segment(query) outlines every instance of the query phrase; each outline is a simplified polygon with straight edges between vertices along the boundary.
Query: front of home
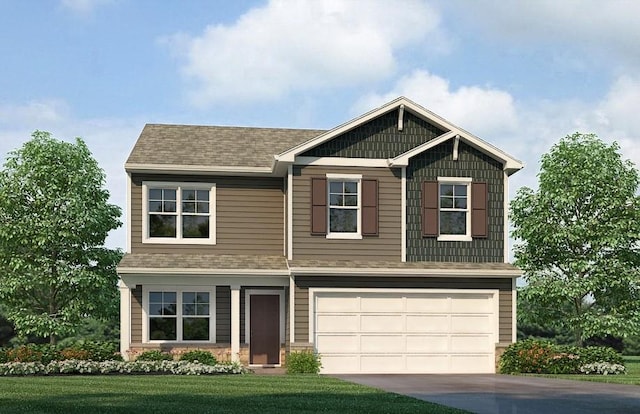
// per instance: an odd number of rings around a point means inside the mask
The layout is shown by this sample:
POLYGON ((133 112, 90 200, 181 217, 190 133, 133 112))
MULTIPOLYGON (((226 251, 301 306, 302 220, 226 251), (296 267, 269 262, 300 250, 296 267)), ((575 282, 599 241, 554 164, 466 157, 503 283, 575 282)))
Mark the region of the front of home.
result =
POLYGON ((523 166, 511 156, 405 98, 401 97, 329 131, 171 125, 146 125, 124 166, 128 174, 128 251, 118 267, 121 297, 121 349, 126 358, 150 348, 177 352, 195 348, 212 350, 220 359, 238 361, 251 366, 277 366, 285 363, 287 352, 310 349, 321 354, 324 373, 448 373, 495 372, 495 358, 515 337, 515 279, 522 273, 508 262, 507 226, 508 177, 523 166))

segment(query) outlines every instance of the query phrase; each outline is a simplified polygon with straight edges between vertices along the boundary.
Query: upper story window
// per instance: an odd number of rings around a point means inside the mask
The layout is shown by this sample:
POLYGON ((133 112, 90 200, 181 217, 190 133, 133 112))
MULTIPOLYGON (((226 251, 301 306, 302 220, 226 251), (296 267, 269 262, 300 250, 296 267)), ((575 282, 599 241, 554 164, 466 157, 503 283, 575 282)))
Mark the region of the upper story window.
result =
POLYGON ((172 243, 215 244, 215 184, 143 182, 143 243, 172 243))
POLYGON ((312 177, 310 182, 311 186, 311 234, 332 239, 361 239, 365 237, 378 237, 378 180, 374 178, 363 178, 361 174, 327 174, 323 177, 312 177))
POLYGON ((468 207, 469 183, 450 183, 446 182, 439 182, 439 232, 440 236, 448 235, 453 236, 461 236, 470 237, 469 228, 469 220, 470 216, 468 207))
POLYGON ((488 234, 488 186, 486 182, 474 182, 468 177, 438 177, 438 181, 426 181, 422 183, 422 231, 423 237, 436 237, 440 241, 469 241, 475 238, 486 238, 488 234))
POLYGON ((339 175, 327 174, 329 207, 328 210, 328 238, 361 238, 361 212, 360 189, 361 175, 339 175))

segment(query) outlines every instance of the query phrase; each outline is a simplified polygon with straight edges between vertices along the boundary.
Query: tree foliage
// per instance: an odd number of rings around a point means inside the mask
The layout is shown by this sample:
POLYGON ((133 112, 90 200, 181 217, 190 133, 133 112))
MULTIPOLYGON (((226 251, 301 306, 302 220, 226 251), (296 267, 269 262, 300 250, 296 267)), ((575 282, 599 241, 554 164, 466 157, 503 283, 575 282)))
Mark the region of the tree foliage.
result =
POLYGON ((524 270, 527 286, 521 293, 530 305, 526 317, 528 322, 572 332, 576 342, 581 345, 586 338, 611 336, 622 337, 640 332, 640 298, 639 259, 640 233, 640 203, 637 195, 639 176, 632 163, 620 157, 618 144, 607 145, 593 134, 576 134, 564 138, 542 157, 538 191, 523 186, 511 204, 511 216, 514 226, 512 235, 521 241, 515 247, 516 264, 524 270))
POLYGON ((80 137, 73 143, 58 141, 46 132, 36 131, 23 147, 10 153, 0 175, 0 288, 0 299, 3 303, 6 317, 12 322, 20 335, 47 336, 53 344, 56 337, 72 333, 82 320, 87 317, 106 318, 117 312, 117 278, 115 267, 121 257, 121 251, 107 249, 103 245, 109 231, 120 226, 121 208, 108 203, 109 193, 104 187, 105 175, 80 137))

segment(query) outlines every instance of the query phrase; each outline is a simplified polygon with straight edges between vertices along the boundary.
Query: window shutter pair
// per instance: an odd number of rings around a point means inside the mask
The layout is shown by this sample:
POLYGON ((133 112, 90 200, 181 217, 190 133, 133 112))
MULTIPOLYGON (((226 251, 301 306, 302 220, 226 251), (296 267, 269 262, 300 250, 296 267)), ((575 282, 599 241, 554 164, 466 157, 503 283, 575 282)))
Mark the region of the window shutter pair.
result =
MULTIPOLYGON (((439 225, 438 220, 439 215, 438 210, 439 186, 437 181, 423 181, 421 191, 421 205, 422 237, 437 237, 439 233, 438 229, 439 225)), ((485 182, 473 182, 471 185, 471 236, 477 238, 484 238, 488 237, 488 184, 485 182)))
MULTIPOLYGON (((378 181, 374 179, 361 179, 361 222, 362 226, 361 233, 364 236, 378 236, 378 181)), ((311 178, 311 235, 327 235, 327 211, 328 207, 327 194, 327 178, 311 178)))

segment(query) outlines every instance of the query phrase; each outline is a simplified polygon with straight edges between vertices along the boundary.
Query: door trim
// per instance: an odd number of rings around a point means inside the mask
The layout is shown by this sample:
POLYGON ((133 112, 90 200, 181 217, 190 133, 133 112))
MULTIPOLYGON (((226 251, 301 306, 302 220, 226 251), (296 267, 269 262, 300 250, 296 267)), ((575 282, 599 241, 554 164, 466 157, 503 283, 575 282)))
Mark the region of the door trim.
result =
POLYGON ((279 290, 273 289, 245 289, 245 343, 250 345, 250 295, 279 295, 279 317, 280 321, 279 326, 279 331, 280 345, 285 342, 285 301, 284 299, 285 293, 284 289, 279 290))

